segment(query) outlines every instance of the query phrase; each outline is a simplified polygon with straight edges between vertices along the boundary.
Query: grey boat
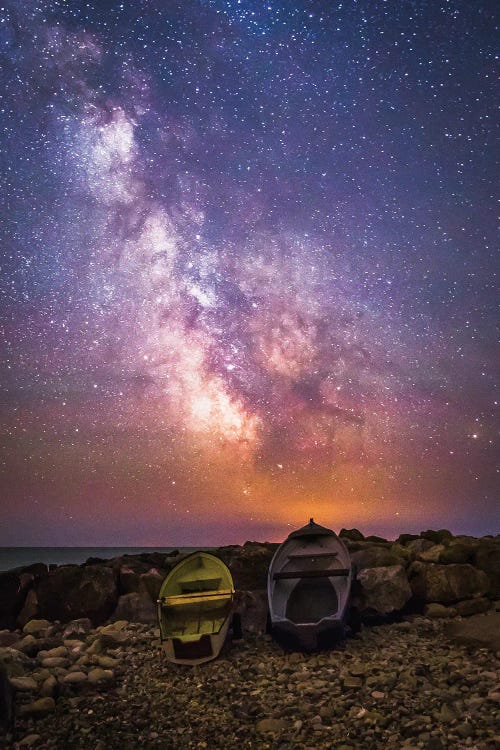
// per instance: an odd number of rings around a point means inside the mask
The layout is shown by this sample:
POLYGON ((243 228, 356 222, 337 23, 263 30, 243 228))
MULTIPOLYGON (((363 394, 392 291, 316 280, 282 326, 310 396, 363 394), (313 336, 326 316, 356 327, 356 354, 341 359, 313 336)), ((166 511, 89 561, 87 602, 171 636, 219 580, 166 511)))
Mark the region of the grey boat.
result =
POLYGON ((343 541, 331 530, 317 524, 311 518, 309 524, 291 533, 277 550, 271 562, 268 573, 269 624, 271 633, 285 647, 296 648, 310 651, 329 647, 344 636, 353 574, 349 553, 343 541))

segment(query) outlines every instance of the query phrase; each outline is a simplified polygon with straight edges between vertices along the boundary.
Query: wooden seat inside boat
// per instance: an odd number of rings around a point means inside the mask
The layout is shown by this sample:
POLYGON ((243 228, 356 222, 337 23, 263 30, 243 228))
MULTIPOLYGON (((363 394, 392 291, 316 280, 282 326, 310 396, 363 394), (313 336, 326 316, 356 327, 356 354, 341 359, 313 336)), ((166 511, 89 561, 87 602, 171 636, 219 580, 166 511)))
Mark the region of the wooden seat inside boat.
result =
POLYGON ((232 600, 233 589, 223 589, 225 590, 191 592, 178 595, 164 597, 159 600, 162 607, 181 606, 219 603, 232 600))
POLYGON ((308 559, 327 558, 335 558, 339 554, 335 551, 319 551, 312 553, 308 552, 292 553, 287 556, 289 560, 308 559))
POLYGON ((349 575, 349 569, 323 569, 319 570, 312 570, 290 571, 281 571, 274 573, 273 580, 292 579, 314 578, 335 577, 343 577, 349 575))

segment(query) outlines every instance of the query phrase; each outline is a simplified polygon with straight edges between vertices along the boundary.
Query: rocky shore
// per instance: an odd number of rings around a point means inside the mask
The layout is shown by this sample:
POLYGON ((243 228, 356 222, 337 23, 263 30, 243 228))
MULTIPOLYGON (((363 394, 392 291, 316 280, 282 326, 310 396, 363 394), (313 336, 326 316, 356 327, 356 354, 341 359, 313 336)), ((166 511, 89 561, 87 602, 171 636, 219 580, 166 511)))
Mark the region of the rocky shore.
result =
POLYGON ((159 646, 154 603, 163 577, 180 558, 176 555, 142 555, 105 561, 91 560, 81 566, 47 567, 37 565, 0 574, 0 664, 15 691, 15 726, 0 728, 0 747, 106 750, 116 748, 253 748, 358 750, 376 748, 492 750, 498 743, 500 616, 498 609, 500 539, 456 537, 445 531, 431 531, 390 542, 351 530, 342 532, 358 572, 352 601, 364 623, 361 631, 333 650, 314 654, 286 653, 264 633, 266 617, 266 572, 276 545, 252 543, 217 550, 232 570, 244 629, 244 641, 227 645, 219 660, 192 669, 166 663, 159 646))

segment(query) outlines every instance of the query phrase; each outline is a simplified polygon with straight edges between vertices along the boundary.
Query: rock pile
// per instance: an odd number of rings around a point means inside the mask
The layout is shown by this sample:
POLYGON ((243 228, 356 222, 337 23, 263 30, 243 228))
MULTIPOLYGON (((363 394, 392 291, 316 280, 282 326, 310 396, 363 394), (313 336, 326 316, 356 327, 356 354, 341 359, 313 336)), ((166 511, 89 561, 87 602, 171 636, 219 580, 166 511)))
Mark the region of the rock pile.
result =
MULTIPOLYGON (((353 593, 353 605, 365 621, 412 612, 437 617, 467 616, 488 611, 500 594, 500 537, 477 538, 462 536, 453 537, 448 530, 422 532, 419 536, 404 534, 394 542, 377 537, 364 537, 357 529, 340 531, 358 574, 353 593)), ((155 553, 121 557, 108 561, 92 559, 83 565, 50 566, 36 565, 0 573, 0 628, 22 628, 30 619, 39 618, 64 622, 80 618, 89 618, 95 627, 110 620, 125 620, 147 624, 156 622, 156 601, 162 580, 181 556, 155 553)), ((267 569, 277 545, 248 542, 242 546, 221 547, 216 552, 230 567, 239 597, 240 608, 250 630, 262 633, 265 623, 267 569)))
MULTIPOLYGON (((42 750, 135 750, 254 749, 307 750, 446 750, 492 750, 498 746, 498 711, 500 692, 495 654, 486 648, 458 645, 445 636, 446 621, 412 615, 401 622, 362 629, 360 633, 334 650, 313 654, 285 653, 267 636, 248 635, 244 641, 226 648, 220 658, 199 667, 181 667, 166 662, 159 649, 158 632, 153 626, 122 621, 94 628, 89 619, 80 619, 64 624, 32 620, 20 632, 0 631, 0 664, 4 665, 16 690, 16 734, 0 731, 0 746, 10 750, 33 747, 42 750)), ((498 629, 498 615, 487 614, 462 621, 467 624, 496 617, 487 627, 498 629)))

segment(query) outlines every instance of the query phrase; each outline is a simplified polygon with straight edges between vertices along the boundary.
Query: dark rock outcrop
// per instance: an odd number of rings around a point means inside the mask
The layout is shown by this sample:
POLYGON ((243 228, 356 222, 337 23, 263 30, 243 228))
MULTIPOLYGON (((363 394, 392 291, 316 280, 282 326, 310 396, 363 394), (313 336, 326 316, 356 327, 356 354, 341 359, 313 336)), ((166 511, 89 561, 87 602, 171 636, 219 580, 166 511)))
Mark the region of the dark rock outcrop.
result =
POLYGON ((241 616, 241 620, 245 631, 252 633, 265 633, 266 629, 268 609, 267 593, 267 589, 250 591, 237 591, 235 599, 235 611, 241 616))
MULTIPOLYGON (((500 595, 500 537, 454 537, 448 530, 426 531, 421 536, 402 534, 395 543, 373 536, 365 538, 357 529, 343 529, 340 533, 350 553, 358 578, 353 587, 353 604, 362 619, 395 615, 399 612, 429 612, 432 617, 469 617, 489 610, 500 595)), ((137 555, 125 555, 95 564, 95 558, 82 565, 58 566, 33 565, 0 573, 0 628, 21 628, 26 632, 14 645, 30 656, 35 653, 30 627, 37 627, 36 618, 66 622, 86 618, 85 622, 97 625, 112 617, 113 621, 124 619, 148 624, 156 622, 156 600, 164 578, 176 563, 185 558, 185 554, 144 553, 137 555)), ((243 628, 263 633, 267 612, 266 586, 269 565, 278 544, 247 542, 243 546, 231 545, 219 548, 216 553, 230 568, 237 593, 235 610, 242 615, 243 628)), ((51 637, 49 622, 44 622, 44 636, 48 644, 51 637)))
POLYGON ((487 574, 490 584, 490 594, 495 597, 500 597, 500 541, 497 537, 497 540, 489 539, 480 540, 480 543, 475 550, 473 561, 475 567, 487 574))
POLYGON ((9 628, 11 629, 15 627, 17 618, 23 606, 27 593, 41 575, 46 574, 47 570, 46 566, 42 564, 35 565, 18 568, 8 571, 0 572, 0 628, 9 628))
POLYGON ((356 541, 354 542, 364 541, 365 537, 359 530, 355 528, 351 529, 342 528, 339 533, 339 537, 345 540, 356 541))
POLYGON ((242 547, 223 547, 218 549, 217 553, 230 569, 236 589, 247 590, 263 589, 267 587, 267 576, 270 562, 278 545, 274 544, 263 544, 248 542, 242 547))
POLYGON ((464 644, 486 647, 496 651, 500 651, 500 612, 496 612, 490 614, 473 616, 466 620, 450 623, 447 629, 447 635, 453 641, 464 644))
POLYGON ((151 624, 157 622, 157 609, 153 602, 148 594, 136 592, 121 595, 118 600, 117 606, 111 618, 112 621, 126 620, 146 624, 151 624))
POLYGON ((409 580, 414 595, 418 602, 437 602, 445 604, 453 603, 462 600, 484 596, 490 590, 490 583, 487 574, 468 564, 461 565, 457 564, 441 565, 416 561, 409 567, 409 580))
POLYGON ((115 577, 111 568, 101 565, 85 566, 81 567, 72 565, 57 568, 39 581, 36 589, 41 616, 51 620, 59 620, 63 622, 79 618, 87 617, 96 625, 106 621, 115 609, 118 598, 115 577))
POLYGON ((378 545, 368 545, 363 549, 351 553, 351 560, 357 570, 360 571, 367 568, 372 568, 385 567, 404 564, 405 560, 398 552, 388 547, 382 546, 378 545))
POLYGON ((361 571, 357 576, 358 592, 354 599, 354 603, 358 611, 362 614, 386 615, 402 609, 411 598, 412 592, 403 565, 392 565, 391 566, 368 568, 361 571))
POLYGON ((429 530, 421 532, 420 537, 426 539, 430 541, 434 544, 446 544, 450 542, 453 538, 453 534, 449 530, 445 529, 441 529, 439 530, 429 530))
POLYGON ((468 543, 453 541, 441 551, 439 557, 439 562, 442 564, 464 564, 472 561, 476 552, 477 544, 475 545, 468 543))

